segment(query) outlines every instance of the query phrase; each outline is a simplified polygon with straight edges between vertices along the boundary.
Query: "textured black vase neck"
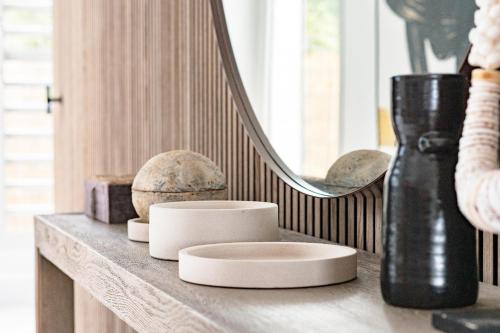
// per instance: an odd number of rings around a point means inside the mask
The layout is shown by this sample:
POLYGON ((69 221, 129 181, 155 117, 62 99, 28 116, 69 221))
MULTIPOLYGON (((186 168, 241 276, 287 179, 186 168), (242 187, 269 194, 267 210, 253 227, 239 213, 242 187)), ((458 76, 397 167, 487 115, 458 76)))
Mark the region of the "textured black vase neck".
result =
POLYGON ((462 122, 457 120, 463 119, 467 93, 467 78, 459 74, 429 74, 427 75, 410 75, 396 76, 392 78, 393 91, 392 96, 392 115, 398 141, 402 145, 410 145, 416 147, 427 147, 429 152, 457 148, 462 128, 462 122))

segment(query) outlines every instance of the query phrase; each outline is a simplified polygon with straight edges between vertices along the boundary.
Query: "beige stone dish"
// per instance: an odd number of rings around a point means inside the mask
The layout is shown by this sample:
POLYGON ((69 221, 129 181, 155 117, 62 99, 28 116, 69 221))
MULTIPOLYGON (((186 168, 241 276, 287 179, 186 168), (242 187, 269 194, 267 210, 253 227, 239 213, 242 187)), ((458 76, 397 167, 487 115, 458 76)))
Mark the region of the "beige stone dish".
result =
POLYGON ((377 150, 355 150, 340 157, 330 168, 325 179, 325 183, 331 185, 352 188, 365 186, 369 184, 386 172, 391 159, 391 155, 377 150))
POLYGON ((148 221, 141 218, 134 218, 127 221, 127 227, 128 239, 133 241, 144 242, 149 242, 149 225, 148 221))
POLYGON ((235 243, 217 244, 196 246, 184 249, 179 252, 179 278, 185 281, 198 284, 225 287, 248 288, 291 288, 320 286, 344 282, 355 279, 357 274, 357 253, 355 249, 338 245, 310 243, 282 242, 268 242, 262 243, 248 242, 246 243, 235 243))
POLYGON ((197 245, 218 243, 243 242, 277 241, 279 237, 278 226, 278 206, 272 203, 249 201, 225 201, 194 201, 172 202, 151 205, 149 215, 149 228, 150 256, 160 259, 178 260, 178 251, 184 248, 197 245))

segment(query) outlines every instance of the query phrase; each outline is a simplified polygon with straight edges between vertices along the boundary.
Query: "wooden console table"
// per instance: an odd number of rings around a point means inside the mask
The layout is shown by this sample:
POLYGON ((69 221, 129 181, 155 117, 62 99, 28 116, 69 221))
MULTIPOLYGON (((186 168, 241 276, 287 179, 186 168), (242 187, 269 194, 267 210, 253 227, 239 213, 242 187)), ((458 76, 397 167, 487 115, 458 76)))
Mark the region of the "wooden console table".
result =
MULTIPOLYGON (((177 262, 156 260, 150 257, 147 244, 128 241, 126 233, 126 225, 109 225, 94 221, 80 214, 39 216, 35 218, 35 238, 37 257, 37 327, 39 332, 62 333, 72 332, 74 323, 73 290, 73 281, 78 283, 135 330, 142 332, 323 332, 432 332, 430 311, 408 310, 385 305, 380 294, 379 283, 379 257, 360 251, 358 259, 358 277, 355 281, 338 285, 314 288, 276 290, 239 289, 208 287, 185 283, 178 278, 177 262)), ((482 284, 480 290, 480 300, 476 306, 500 306, 500 288, 482 284)), ((286 230, 281 230, 283 240, 317 242, 321 240, 286 230)))

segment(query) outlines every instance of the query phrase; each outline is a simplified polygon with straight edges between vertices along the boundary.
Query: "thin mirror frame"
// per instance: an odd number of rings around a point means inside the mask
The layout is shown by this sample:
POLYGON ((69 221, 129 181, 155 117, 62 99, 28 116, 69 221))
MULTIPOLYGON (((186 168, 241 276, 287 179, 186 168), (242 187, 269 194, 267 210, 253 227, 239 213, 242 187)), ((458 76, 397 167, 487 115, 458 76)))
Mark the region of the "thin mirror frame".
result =
MULTIPOLYGON (((357 193, 371 187, 375 184, 380 182, 384 179, 386 172, 385 172, 364 186, 337 195, 323 191, 317 188, 303 179, 288 167, 275 151, 264 132, 257 118, 245 89, 243 83, 236 61, 230 38, 222 0, 210 0, 213 20, 222 63, 231 92, 233 98, 236 104, 237 110, 248 133, 259 155, 277 175, 283 181, 294 189, 302 193, 316 197, 323 198, 336 198, 343 197, 357 193)), ((467 66, 467 52, 461 63, 460 72, 467 66)))

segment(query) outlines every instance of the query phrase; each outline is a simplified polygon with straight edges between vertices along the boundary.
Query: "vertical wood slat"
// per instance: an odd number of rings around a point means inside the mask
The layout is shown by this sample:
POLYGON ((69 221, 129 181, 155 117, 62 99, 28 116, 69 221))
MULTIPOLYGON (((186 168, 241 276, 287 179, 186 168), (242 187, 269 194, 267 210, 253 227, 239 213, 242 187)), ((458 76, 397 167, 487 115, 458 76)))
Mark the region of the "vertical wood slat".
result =
POLYGON ((346 233, 347 233, 347 229, 346 222, 347 222, 346 215, 346 198, 342 197, 338 199, 338 223, 339 237, 338 242, 341 244, 347 244, 346 233))
POLYGON ((330 229, 330 203, 328 199, 322 199, 321 202, 321 218, 322 234, 322 238, 328 240, 329 240, 331 236, 330 229))
MULTIPOLYGON (((227 184, 228 188, 228 196, 231 200, 234 196, 233 192, 234 192, 233 176, 234 170, 233 166, 234 162, 234 151, 233 147, 234 143, 233 128, 234 128, 233 119, 233 111, 232 109, 233 105, 230 94, 229 89, 226 89, 226 96, 227 100, 226 103, 228 109, 226 114, 227 120, 227 153, 227 160, 228 158, 227 167, 227 173, 226 177, 228 180, 227 184)), ((190 125, 193 126, 193 124, 190 125)))
POLYGON ((244 129, 243 125, 240 120, 239 118, 238 121, 238 163, 237 168, 238 178, 238 200, 242 200, 243 198, 244 184, 244 180, 245 176, 243 172, 244 168, 243 163, 243 143, 244 129))
POLYGON ((255 169, 256 171, 254 157, 255 150, 253 146, 249 143, 248 142, 249 150, 249 158, 248 162, 249 168, 249 187, 250 185, 249 191, 249 195, 248 200, 252 200, 251 201, 255 200, 255 195, 256 191, 255 186, 255 169))
POLYGON ((356 235, 356 211, 355 213, 356 201, 354 195, 350 195, 346 198, 347 202, 347 217, 346 215, 347 221, 346 220, 347 226, 347 245, 354 247, 355 247, 356 235))
POLYGON ((285 189, 284 191, 285 185, 283 181, 284 180, 279 179, 278 182, 278 196, 279 200, 278 204, 279 218, 279 223, 280 227, 284 228, 286 227, 285 222, 285 189))
POLYGON ((207 35, 209 31, 206 24, 207 17, 206 12, 206 2, 203 2, 200 6, 201 13, 200 18, 202 29, 199 33, 202 37, 200 46, 201 56, 199 60, 201 64, 201 70, 202 74, 200 79, 201 86, 201 90, 200 94, 202 98, 200 104, 201 108, 200 110, 202 122, 201 127, 202 131, 201 136, 203 139, 201 146, 202 147, 201 152, 202 154, 207 155, 208 145, 208 137, 207 121, 206 117, 208 112, 206 112, 208 103, 207 92, 208 85, 206 84, 207 80, 207 35))
POLYGON ((375 208, 374 225, 374 229, 375 237, 374 235, 375 247, 375 253, 382 254, 382 209, 383 211, 382 202, 382 193, 379 187, 373 185, 372 190, 374 197, 375 208))
POLYGON ((292 207, 291 212, 292 215, 291 220, 292 230, 297 231, 299 231, 299 225, 298 206, 299 200, 298 195, 299 197, 299 193, 297 190, 293 189, 291 191, 291 203, 292 207))
POLYGON ((495 270, 493 259, 494 248, 493 243, 493 234, 484 232, 482 240, 483 245, 482 268, 483 282, 493 284, 494 278, 494 268, 495 270))
POLYGON ((273 172, 271 175, 271 201, 274 203, 278 204, 278 179, 277 175, 273 172))
POLYGON ((368 190, 364 191, 364 196, 366 199, 366 214, 365 227, 366 225, 365 233, 366 249, 371 252, 375 252, 374 226, 375 224, 375 213, 374 215, 375 209, 374 198, 372 192, 368 190))
MULTIPOLYGON (((220 108, 221 106, 221 125, 222 123, 221 132, 221 140, 220 144, 221 146, 221 155, 222 163, 221 161, 222 166, 221 171, 225 174, 227 180, 228 164, 228 157, 227 150, 228 145, 227 143, 229 138, 227 131, 227 119, 228 121, 227 110, 228 100, 227 87, 224 83, 221 73, 220 79, 221 103, 220 108)), ((219 71, 223 70, 219 66, 219 71)))
POLYGON ((249 198, 249 160, 248 158, 249 154, 248 149, 249 145, 248 140, 248 135, 245 134, 247 133, 243 133, 243 147, 242 152, 243 156, 242 163, 243 185, 243 194, 242 199, 244 200, 248 200, 249 198))
POLYGON ((330 239, 335 242, 339 242, 338 220, 337 216, 338 212, 338 199, 331 199, 330 202, 330 239))
POLYGON ((321 199, 319 198, 314 198, 313 210, 314 212, 313 216, 314 218, 313 223, 314 237, 320 238, 322 229, 321 226, 321 199))
POLYGON ((299 232, 306 234, 307 234, 306 221, 307 221, 306 204, 306 197, 304 193, 299 193, 299 232))
POLYGON ((254 163, 253 167, 255 171, 254 172, 254 184, 255 182, 254 189, 254 200, 259 201, 263 201, 263 199, 261 195, 261 176, 262 178, 261 171, 261 160, 254 147, 253 150, 254 159, 254 163))
POLYGON ((259 157, 259 171, 260 177, 259 181, 260 187, 260 194, 259 196, 261 201, 265 201, 266 199, 266 165, 263 159, 259 157))
POLYGON ((292 230, 293 230, 292 225, 292 188, 288 186, 285 186, 285 198, 284 202, 285 216, 285 228, 292 230))
POLYGON ((231 106, 231 120, 232 124, 231 128, 232 140, 231 145, 232 149, 230 157, 232 166, 232 175, 231 184, 228 185, 232 187, 232 195, 230 199, 237 199, 237 175, 238 171, 237 169, 238 157, 237 142, 238 144, 237 137, 237 124, 238 124, 237 120, 236 107, 232 101, 231 106))
POLYGON ((366 223, 365 214, 365 200, 362 192, 359 192, 354 195, 356 199, 356 215, 353 223, 356 223, 356 235, 357 237, 355 241, 355 246, 361 249, 366 250, 366 238, 365 227, 366 223))
MULTIPOLYGON (((212 50, 215 50, 214 43, 214 31, 208 27, 212 26, 211 21, 211 15, 206 14, 207 26, 207 32, 208 36, 206 50, 207 48, 207 76, 206 80, 207 92, 207 106, 206 111, 207 133, 207 149, 206 154, 210 159, 214 160, 214 151, 216 148, 213 141, 214 137, 214 121, 215 111, 213 107, 214 96, 213 89, 213 80, 215 76, 213 70, 213 54, 212 50)), ((206 2, 204 7, 207 12, 209 11, 208 7, 210 6, 206 2)))
MULTIPOLYGON (((265 164, 265 201, 271 201, 272 199, 272 181, 274 172, 265 164)), ((282 185, 285 186, 285 184, 282 185)))
POLYGON ((314 211, 313 200, 314 198, 311 196, 306 196, 306 200, 305 209, 306 210, 305 223, 306 233, 311 236, 315 235, 314 234, 314 226, 313 224, 307 222, 314 221, 313 216, 314 211))

